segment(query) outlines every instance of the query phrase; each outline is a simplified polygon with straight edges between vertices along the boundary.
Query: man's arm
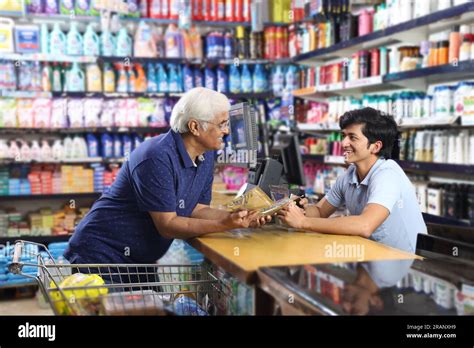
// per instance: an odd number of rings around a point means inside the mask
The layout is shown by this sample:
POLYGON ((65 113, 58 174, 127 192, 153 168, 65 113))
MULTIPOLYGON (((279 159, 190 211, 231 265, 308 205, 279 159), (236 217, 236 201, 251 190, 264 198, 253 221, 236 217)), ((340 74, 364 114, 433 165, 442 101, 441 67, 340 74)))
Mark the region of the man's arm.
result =
POLYGON ((329 219, 323 218, 314 218, 305 216, 302 210, 293 205, 280 211, 279 215, 284 222, 293 227, 321 233, 352 235, 356 235, 369 238, 374 231, 382 224, 389 215, 389 210, 383 206, 378 204, 368 204, 365 208, 361 215, 333 218, 329 219))
MULTIPOLYGON (((193 218, 209 220, 224 220, 228 218, 231 214, 227 211, 211 208, 210 206, 202 204, 198 204, 193 211, 191 217, 193 218)), ((251 228, 257 228, 262 226, 271 221, 271 216, 266 216, 264 217, 257 218, 252 221, 249 226, 251 228)))
POLYGON ((210 233, 221 232, 232 229, 239 228, 247 228, 252 220, 256 218, 256 214, 245 211, 242 211, 230 214, 226 218, 216 220, 192 218, 177 216, 176 212, 149 212, 153 220, 155 226, 161 235, 166 238, 186 239, 196 237, 210 233))
POLYGON ((330 216, 337 210, 337 208, 333 206, 327 201, 326 197, 324 197, 315 205, 310 205, 308 204, 304 206, 306 215, 308 217, 328 218, 330 216))

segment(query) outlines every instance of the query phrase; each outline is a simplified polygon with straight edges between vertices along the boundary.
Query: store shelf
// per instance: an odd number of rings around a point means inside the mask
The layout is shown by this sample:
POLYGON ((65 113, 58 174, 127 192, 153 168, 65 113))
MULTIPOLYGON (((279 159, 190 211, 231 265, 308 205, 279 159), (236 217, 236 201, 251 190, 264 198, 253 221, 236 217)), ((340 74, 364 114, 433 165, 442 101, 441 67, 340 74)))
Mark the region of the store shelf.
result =
POLYGON ((305 160, 309 160, 317 162, 324 164, 342 166, 346 166, 343 156, 320 155, 307 154, 306 155, 302 155, 302 159, 305 160))
POLYGON ((68 134, 91 133, 137 133, 141 134, 150 133, 164 133, 169 131, 170 127, 95 127, 73 128, 4 128, 0 127, 0 134, 13 134, 17 135, 22 134, 68 134))
POLYGON ((428 223, 444 225, 458 226, 467 227, 473 226, 473 224, 468 220, 462 220, 454 218, 447 217, 430 214, 426 213, 422 213, 425 223, 428 223))
POLYGON ((3 53, 1 58, 6 60, 21 61, 32 61, 49 62, 72 63, 93 63, 97 61, 99 57, 89 56, 68 56, 64 55, 44 54, 39 53, 35 54, 23 54, 13 53, 9 54, 7 53, 3 53))
POLYGON ((68 159, 60 160, 47 160, 49 161, 41 160, 36 160, 24 161, 12 159, 0 159, 0 166, 15 164, 78 164, 101 163, 124 163, 127 159, 123 157, 119 158, 112 158, 92 157, 87 158, 68 159))
POLYGON ((99 198, 102 193, 100 192, 91 192, 87 193, 72 193, 50 194, 40 194, 18 195, 0 195, 0 202, 9 201, 16 200, 14 201, 23 200, 30 200, 53 199, 59 199, 82 198, 91 198, 95 199, 99 198))
POLYGON ((256 93, 223 93, 230 99, 262 99, 275 97, 272 91, 266 91, 268 92, 256 93))
POLYGON ((460 62, 456 65, 449 64, 431 67, 390 74, 383 76, 370 77, 353 81, 342 82, 334 84, 322 85, 304 88, 293 91, 294 96, 310 100, 319 100, 334 96, 352 96, 356 97, 366 93, 381 92, 403 88, 415 90, 420 90, 426 92, 428 85, 448 82, 452 82, 474 78, 474 60, 470 60, 460 62))
POLYGON ((416 171, 432 173, 443 173, 450 174, 463 175, 474 176, 474 165, 445 164, 443 163, 420 162, 410 161, 398 160, 399 165, 406 171, 416 171))
POLYGON ((339 124, 318 123, 299 123, 298 122, 297 127, 300 132, 304 132, 311 133, 313 132, 318 133, 336 132, 340 132, 339 124))
POLYGON ((471 2, 432 13, 428 15, 399 24, 385 29, 344 41, 330 47, 301 54, 294 57, 294 61, 301 64, 314 65, 323 64, 327 61, 342 57, 347 57, 359 51, 403 41, 407 41, 414 42, 426 40, 430 33, 444 30, 456 25, 471 22, 474 18, 474 3, 471 2))
POLYGON ((16 283, 2 282, 0 284, 0 290, 15 288, 34 287, 38 287, 38 285, 37 281, 32 280, 29 282, 14 282, 16 283))
POLYGON ((69 234, 71 235, 60 235, 38 236, 26 236, 26 235, 11 237, 0 237, 0 244, 4 245, 8 243, 10 244, 14 244, 17 240, 22 240, 43 244, 47 244, 57 242, 67 242, 70 238, 73 235, 69 234))
POLYGON ((184 94, 179 92, 177 93, 173 92, 165 93, 135 92, 121 93, 120 92, 110 93, 104 93, 100 92, 96 93, 82 92, 54 92, 50 93, 51 97, 58 97, 81 98, 101 98, 105 99, 126 98, 152 98, 176 97, 180 97, 184 94))

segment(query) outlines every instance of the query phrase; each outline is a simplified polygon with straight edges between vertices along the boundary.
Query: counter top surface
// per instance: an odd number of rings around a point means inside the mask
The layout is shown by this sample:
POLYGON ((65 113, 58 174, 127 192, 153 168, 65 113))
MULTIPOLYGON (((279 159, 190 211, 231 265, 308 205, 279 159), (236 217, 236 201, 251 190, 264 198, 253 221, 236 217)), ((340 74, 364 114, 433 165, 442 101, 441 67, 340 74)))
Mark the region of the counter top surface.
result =
POLYGON ((211 234, 196 239, 188 240, 190 244, 204 254, 210 261, 219 266, 248 284, 254 283, 256 279, 256 271, 261 267, 343 262, 402 259, 410 259, 419 258, 416 255, 404 252, 361 237, 322 234, 300 231, 290 231, 266 225, 264 229, 247 229, 211 234))

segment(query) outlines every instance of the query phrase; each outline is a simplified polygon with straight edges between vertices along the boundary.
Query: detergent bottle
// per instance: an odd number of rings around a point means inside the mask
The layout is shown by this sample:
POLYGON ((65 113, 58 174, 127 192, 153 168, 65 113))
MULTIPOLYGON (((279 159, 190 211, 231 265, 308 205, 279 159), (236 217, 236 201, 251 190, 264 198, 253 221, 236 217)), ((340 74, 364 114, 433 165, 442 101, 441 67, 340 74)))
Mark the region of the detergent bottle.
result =
POLYGON ((140 22, 136 31, 134 39, 134 55, 137 57, 157 57, 157 48, 156 43, 153 37, 151 27, 145 21, 140 21, 140 22))
POLYGON ((98 65, 94 63, 95 64, 88 64, 86 69, 87 85, 87 92, 102 92, 102 72, 98 65))
POLYGON ((128 79, 127 74, 124 68, 123 64, 116 64, 116 68, 118 77, 117 82, 117 92, 124 93, 126 93, 128 89, 128 79))
POLYGON ((241 77, 237 66, 235 65, 231 65, 230 68, 229 85, 229 89, 231 93, 240 93, 241 91, 241 77))
POLYGON ((135 72, 133 68, 133 65, 126 67, 127 74, 128 78, 128 86, 127 91, 130 92, 134 93, 137 92, 136 88, 137 82, 136 84, 137 78, 135 72))
POLYGON ((103 86, 104 92, 108 93, 112 93, 115 92, 115 75, 114 71, 111 66, 109 62, 104 64, 103 79, 103 86))
POLYGON ((249 69, 247 64, 244 64, 242 70, 241 85, 241 89, 243 93, 251 93, 252 91, 252 76, 249 69))
POLYGON ((158 92, 158 87, 156 77, 156 71, 153 63, 148 63, 147 68, 147 92, 151 93, 155 93, 158 92))
POLYGON ((157 68, 157 77, 158 91, 162 93, 166 93, 169 92, 168 78, 167 73, 163 65, 158 63, 157 68))
POLYGON ((67 55, 74 55, 79 56, 83 55, 83 38, 81 34, 79 32, 77 28, 77 23, 75 22, 71 22, 70 27, 70 29, 67 35, 67 50, 66 48, 67 55))
POLYGON ((104 29, 100 37, 100 41, 101 55, 109 57, 110 56, 114 56, 116 51, 116 39, 112 33, 107 29, 104 29))
POLYGON ((136 69, 137 75, 135 85, 136 83, 135 88, 136 92, 143 93, 147 91, 147 80, 145 72, 142 65, 140 64, 136 64, 136 69))
POLYGON ((186 92, 193 88, 194 88, 194 79, 193 72, 190 66, 186 64, 186 65, 183 66, 183 76, 184 80, 183 82, 184 86, 184 91, 186 92))
POLYGON ((66 51, 66 35, 61 31, 59 23, 55 22, 57 23, 54 23, 53 29, 50 34, 50 36, 49 53, 52 55, 57 55, 64 56, 66 51))
POLYGON ((90 23, 87 27, 86 31, 84 35, 84 45, 83 52, 84 50, 84 55, 89 56, 99 56, 100 54, 100 44, 99 37, 96 33, 93 28, 94 23, 90 23))
POLYGON ((126 27, 122 27, 119 31, 116 42, 116 56, 123 57, 128 57, 132 56, 132 40, 128 34, 127 29, 126 27))
POLYGON ((228 78, 227 74, 225 70, 222 66, 219 66, 217 70, 217 91, 221 93, 227 93, 228 91, 228 78))
POLYGON ((41 36, 41 53, 44 54, 49 54, 50 52, 50 38, 48 29, 48 25, 46 23, 42 23, 41 26, 40 34, 41 36))
POLYGON ((68 92, 84 92, 85 90, 85 78, 84 73, 77 62, 74 62, 70 71, 68 71, 66 79, 66 87, 68 92))

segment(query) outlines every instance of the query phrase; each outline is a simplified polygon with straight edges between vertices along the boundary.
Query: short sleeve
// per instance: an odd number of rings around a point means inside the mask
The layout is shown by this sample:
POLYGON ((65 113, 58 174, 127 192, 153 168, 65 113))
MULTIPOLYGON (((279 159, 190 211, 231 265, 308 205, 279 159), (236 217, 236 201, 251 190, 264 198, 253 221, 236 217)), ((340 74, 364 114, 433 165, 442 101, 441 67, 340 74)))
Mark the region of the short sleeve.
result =
POLYGON ((176 212, 176 194, 174 177, 172 168, 170 163, 166 163, 166 160, 154 158, 143 162, 136 167, 132 173, 132 184, 134 192, 140 211, 172 212, 176 212))
POLYGON ((336 180, 336 182, 326 196, 327 201, 333 206, 337 208, 341 207, 345 202, 344 197, 344 182, 347 175, 347 171, 346 174, 338 177, 336 180))
POLYGON ((394 205, 401 200, 401 185, 398 184, 401 178, 399 176, 396 172, 391 170, 385 169, 377 173, 375 177, 371 178, 368 189, 368 199, 367 204, 373 203, 381 205, 388 209, 391 214, 394 205))

